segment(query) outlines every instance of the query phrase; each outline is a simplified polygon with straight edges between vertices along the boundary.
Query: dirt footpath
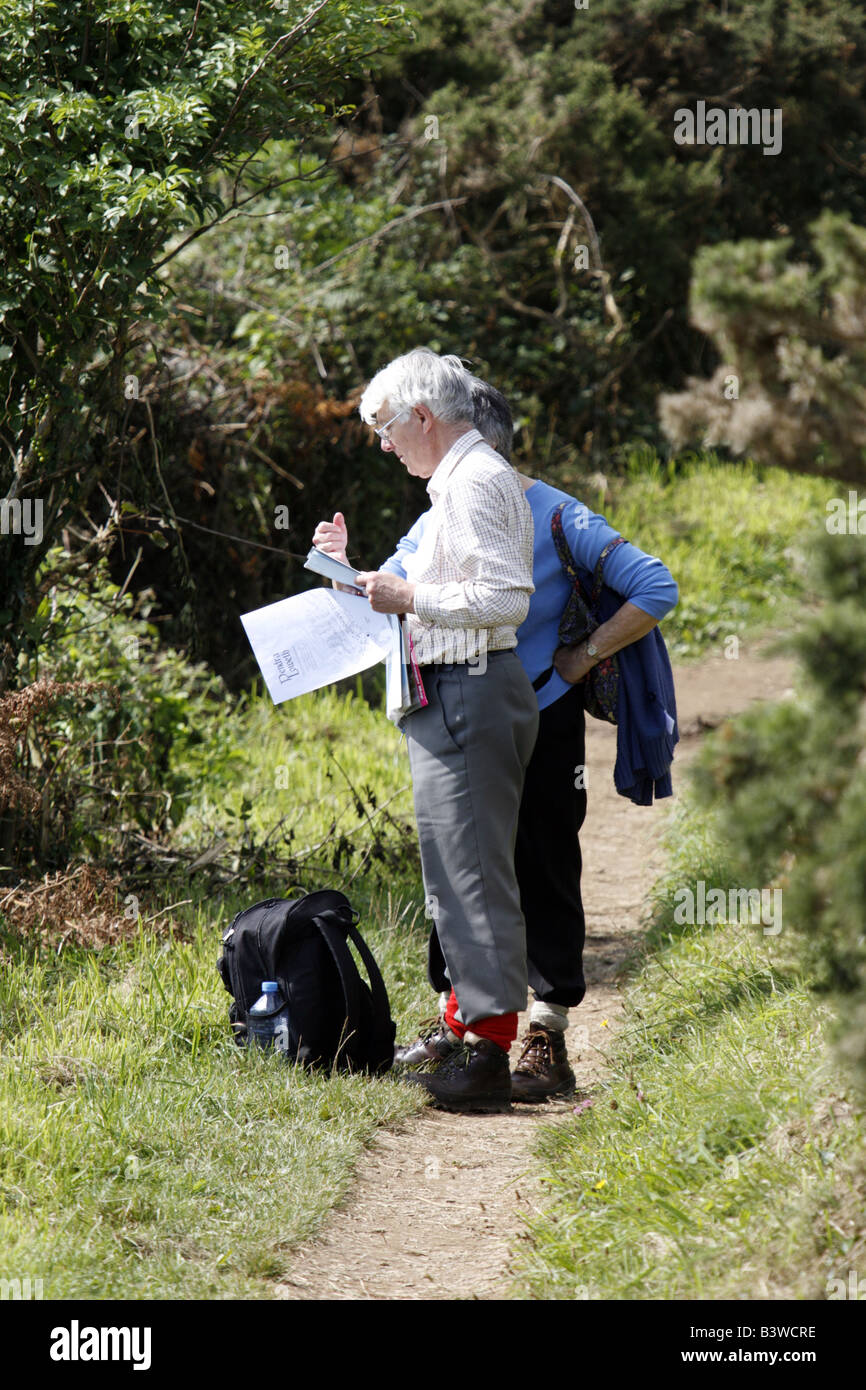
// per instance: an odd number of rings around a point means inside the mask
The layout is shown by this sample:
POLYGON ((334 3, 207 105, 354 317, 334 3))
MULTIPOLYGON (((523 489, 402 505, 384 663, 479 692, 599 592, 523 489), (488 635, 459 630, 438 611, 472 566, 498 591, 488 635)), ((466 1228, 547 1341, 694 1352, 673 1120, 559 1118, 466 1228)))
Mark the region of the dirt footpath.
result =
MULTIPOLYGON (((541 1106, 515 1106, 507 1115, 463 1116, 428 1109, 396 1132, 383 1132, 359 1164, 355 1185, 342 1207, 331 1215, 320 1238, 298 1249, 289 1277, 275 1291, 285 1299, 440 1299, 501 1297, 508 1285, 509 1252, 522 1227, 522 1217, 544 1202, 540 1186, 530 1175, 536 1126, 572 1116, 575 1099, 541 1106)), ((586 1000, 573 1014, 567 1037, 579 1088, 587 1090, 604 1074, 606 1050, 621 1007, 617 979, 640 934, 646 895, 663 863, 658 842, 672 799, 644 809, 615 794, 612 778, 617 730, 588 718, 587 754, 589 811, 581 838, 584 857, 583 892, 587 919, 586 1000)), ((764 660, 743 645, 738 661, 714 656, 675 672, 681 737, 674 766, 674 787, 707 728, 758 699, 777 699, 790 687, 791 664, 778 659, 764 660)))

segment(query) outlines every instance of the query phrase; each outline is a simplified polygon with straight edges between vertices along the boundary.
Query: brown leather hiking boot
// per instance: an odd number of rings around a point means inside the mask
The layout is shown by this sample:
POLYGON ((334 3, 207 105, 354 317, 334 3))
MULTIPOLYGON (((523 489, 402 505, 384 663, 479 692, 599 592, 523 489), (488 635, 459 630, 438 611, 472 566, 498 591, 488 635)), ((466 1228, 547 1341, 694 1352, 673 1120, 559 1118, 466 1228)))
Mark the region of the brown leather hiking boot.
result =
POLYGON ((523 1049, 511 1077, 513 1101, 538 1104, 552 1097, 571 1094, 575 1090, 576 1080, 568 1059, 564 1031, 545 1028, 531 1023, 523 1042, 523 1049))
POLYGON ((421 1024, 419 1037, 410 1044, 395 1047, 393 1064, 395 1068, 415 1068, 428 1063, 444 1060, 459 1044, 459 1039, 447 1026, 440 1015, 421 1024))
POLYGON ((511 1079, 508 1056, 505 1050, 487 1039, 481 1039, 476 1043, 459 1042, 444 1059, 429 1063, 425 1069, 410 1072, 401 1079, 427 1089, 437 1107, 452 1111, 496 1112, 509 1109, 511 1099, 511 1079))

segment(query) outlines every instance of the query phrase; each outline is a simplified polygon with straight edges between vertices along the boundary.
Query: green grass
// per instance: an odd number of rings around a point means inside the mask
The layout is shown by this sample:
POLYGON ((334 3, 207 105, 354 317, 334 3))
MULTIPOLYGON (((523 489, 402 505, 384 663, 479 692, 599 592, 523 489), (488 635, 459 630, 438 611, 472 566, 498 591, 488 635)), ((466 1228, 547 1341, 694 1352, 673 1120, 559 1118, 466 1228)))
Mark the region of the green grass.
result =
POLYGON ((763 936, 760 927, 733 922, 715 927, 675 927, 671 920, 674 887, 702 876, 708 882, 730 879, 705 824, 689 834, 687 813, 680 813, 670 839, 679 846, 670 872, 657 891, 650 953, 627 992, 624 1027, 612 1046, 609 1078, 568 1124, 543 1130, 538 1154, 550 1200, 518 1257, 517 1296, 550 1299, 628 1299, 823 1298, 831 1276, 844 1276, 862 1257, 863 1115, 854 1107, 824 1041, 825 1014, 798 968, 796 945, 787 924, 778 938, 763 936))
POLYGON ((212 840, 226 841, 228 861, 251 887, 272 877, 271 865, 276 858, 295 864, 284 884, 349 889, 356 884, 362 895, 381 885, 406 894, 422 892, 406 741, 383 713, 349 692, 326 689, 274 707, 266 694, 251 692, 230 714, 215 721, 205 744, 186 748, 177 769, 191 779, 194 788, 172 837, 179 847, 198 847, 212 840))
MULTIPOLYGON (((45 1298, 266 1298, 287 1269, 291 1246, 314 1232, 331 1206, 347 1191, 354 1163, 379 1126, 397 1122, 420 1107, 417 1095, 391 1078, 306 1074, 275 1057, 238 1050, 228 1036, 226 995, 215 971, 219 926, 200 910, 186 940, 161 940, 147 930, 114 949, 34 953, 6 943, 0 1002, 0 1243, 3 1277, 43 1278, 45 1298)), ((388 978, 396 1017, 406 1026, 422 996, 423 935, 413 923, 415 908, 385 900, 374 905, 375 928, 364 927, 388 978)), ((237 905, 226 902, 223 917, 237 905)))
MULTIPOLYGON (((401 1034, 429 1010, 430 993, 425 981, 426 933, 405 745, 393 725, 350 693, 325 691, 274 709, 268 698, 252 697, 215 722, 204 745, 186 747, 182 766, 200 789, 173 833, 176 847, 198 848, 217 836, 227 841, 220 866, 238 877, 226 887, 209 887, 206 874, 169 879, 141 909, 142 917, 182 898, 194 901, 159 920, 173 936, 140 927, 117 946, 96 951, 23 942, 6 932, 0 990, 0 1276, 42 1278, 45 1298, 255 1298, 272 1296, 297 1242, 311 1235, 350 1186, 354 1164, 379 1127, 396 1123, 421 1107, 417 1093, 393 1079, 304 1073, 275 1058, 236 1049, 228 1030, 227 996, 215 968, 222 929, 238 909, 271 894, 288 896, 310 887, 340 886, 363 914, 360 925, 383 970, 401 1034), (275 856, 296 858, 296 869, 282 872, 275 856)), ((116 912, 119 919, 127 892, 142 893, 138 875, 118 890, 116 912)))

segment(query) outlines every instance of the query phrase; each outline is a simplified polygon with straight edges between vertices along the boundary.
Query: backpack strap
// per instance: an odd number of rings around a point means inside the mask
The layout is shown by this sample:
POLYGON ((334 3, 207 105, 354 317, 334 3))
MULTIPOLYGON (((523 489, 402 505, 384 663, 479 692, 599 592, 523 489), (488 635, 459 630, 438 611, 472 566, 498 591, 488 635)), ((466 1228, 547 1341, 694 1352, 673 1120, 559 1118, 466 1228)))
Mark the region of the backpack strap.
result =
POLYGON ((374 1022, 377 1032, 381 1029, 387 1033, 391 1027, 390 1003, 384 982, 376 960, 361 934, 353 924, 348 929, 348 934, 359 952, 368 974, 374 1009, 374 1022))
POLYGON ((347 1011, 348 1030, 344 1047, 346 1056, 362 1067, 380 1069, 391 1063, 394 1041, 394 1029, 386 987, 373 954, 362 936, 353 924, 337 928, 328 918, 330 914, 323 914, 314 919, 314 923, 328 946, 341 979, 347 1011), (373 1007, 372 1036, 364 1037, 361 1031, 361 980, 354 960, 349 951, 344 930, 359 952, 368 974, 373 1007))
MULTIPOLYGON (((351 1055, 354 1050, 350 1045, 350 1039, 355 1038, 356 1042, 360 1039, 361 1011, 360 978, 354 961, 348 948, 343 928, 336 926, 330 918, 336 914, 332 912, 325 912, 312 919, 312 924, 319 931, 331 954, 342 984, 348 1029, 345 1040, 346 1051, 351 1055)), ((357 935, 353 926, 349 928, 354 940, 357 935)))

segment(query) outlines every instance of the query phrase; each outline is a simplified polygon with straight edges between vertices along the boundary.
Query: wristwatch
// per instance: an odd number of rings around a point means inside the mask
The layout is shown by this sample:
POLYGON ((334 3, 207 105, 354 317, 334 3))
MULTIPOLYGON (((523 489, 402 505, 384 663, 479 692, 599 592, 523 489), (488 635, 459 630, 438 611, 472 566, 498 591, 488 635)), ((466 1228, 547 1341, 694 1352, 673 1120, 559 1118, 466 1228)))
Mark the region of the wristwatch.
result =
POLYGON ((600 660, 600 653, 598 647, 589 640, 587 638, 586 645, 586 653, 590 658, 600 660))

